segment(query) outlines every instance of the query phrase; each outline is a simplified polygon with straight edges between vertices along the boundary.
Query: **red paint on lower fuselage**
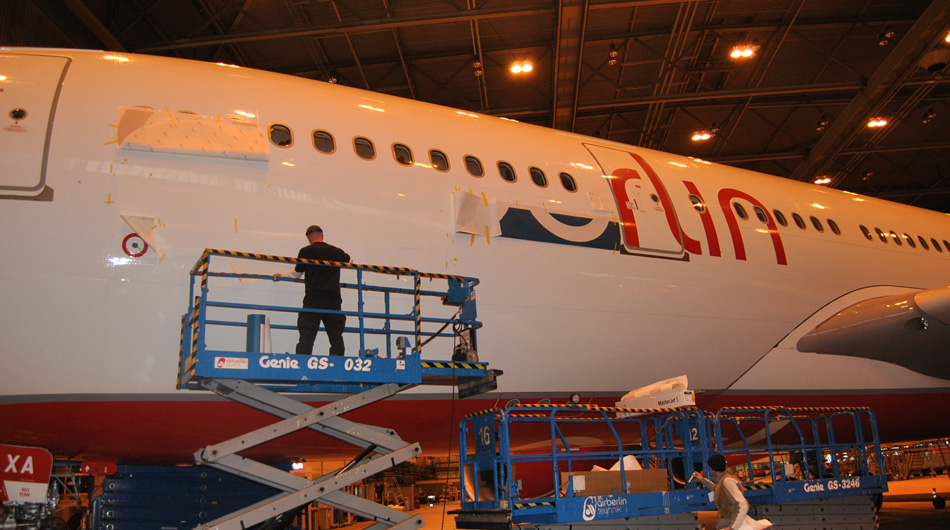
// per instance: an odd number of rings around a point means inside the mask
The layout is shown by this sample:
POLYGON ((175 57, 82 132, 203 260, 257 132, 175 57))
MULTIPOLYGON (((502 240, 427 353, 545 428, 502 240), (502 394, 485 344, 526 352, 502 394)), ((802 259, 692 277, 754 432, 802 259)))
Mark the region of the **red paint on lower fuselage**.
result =
MULTIPOLYGON (((277 421, 274 417, 232 402, 211 400, 123 401, 78 401, 66 399, 54 402, 0 404, 0 442, 48 448, 56 457, 79 460, 89 458, 111 458, 123 463, 192 463, 194 451, 277 421)), ((948 427, 943 418, 950 405, 950 392, 895 394, 859 394, 837 395, 803 394, 780 395, 698 394, 698 405, 709 411, 729 406, 770 405, 796 407, 870 407, 876 413, 881 439, 889 441, 935 438, 946 435, 948 427)), ((508 395, 501 402, 493 396, 460 400, 415 398, 389 399, 346 414, 346 419, 394 429, 406 442, 420 442, 424 455, 437 456, 458 453, 458 425, 465 414, 504 405, 508 395)), ((280 462, 302 457, 312 460, 346 460, 358 453, 359 449, 307 429, 245 452, 245 456, 269 462, 280 462)), ((593 400, 594 405, 611 406, 619 397, 603 396, 593 400)), ((532 443, 540 440, 515 440, 512 445, 532 443)))

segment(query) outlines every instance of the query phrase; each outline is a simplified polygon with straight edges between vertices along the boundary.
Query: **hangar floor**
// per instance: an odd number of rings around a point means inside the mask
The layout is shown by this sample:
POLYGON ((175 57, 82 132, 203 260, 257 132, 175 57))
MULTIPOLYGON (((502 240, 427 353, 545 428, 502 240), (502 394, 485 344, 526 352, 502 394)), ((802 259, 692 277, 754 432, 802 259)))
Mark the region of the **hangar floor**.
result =
MULTIPOLYGON (((886 494, 883 506, 878 515, 879 523, 879 530, 945 530, 950 528, 950 507, 940 510, 935 509, 930 501, 933 489, 946 499, 950 501, 950 478, 946 474, 935 477, 914 479, 903 481, 893 481, 889 483, 890 492, 886 494)), ((459 508, 459 502, 451 502, 444 505, 424 506, 417 512, 423 516, 426 530, 456 530, 454 516, 444 515, 448 512, 459 508)), ((715 512, 700 512, 699 518, 706 528, 714 528, 715 512)), ((361 523, 347 528, 357 530, 369 523, 361 523)))
POLYGON ((888 482, 889 492, 884 495, 884 503, 878 515, 880 530, 942 530, 950 528, 950 507, 939 510, 935 509, 931 502, 933 489, 946 500, 950 500, 950 477, 945 474, 934 477, 920 478, 903 481, 892 481, 888 482))

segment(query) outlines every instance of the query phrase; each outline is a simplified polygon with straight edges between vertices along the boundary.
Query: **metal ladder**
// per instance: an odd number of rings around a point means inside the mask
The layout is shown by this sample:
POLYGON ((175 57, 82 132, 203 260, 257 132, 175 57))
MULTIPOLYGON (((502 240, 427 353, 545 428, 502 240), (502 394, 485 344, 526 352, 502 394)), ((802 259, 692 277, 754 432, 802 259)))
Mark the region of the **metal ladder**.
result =
MULTIPOLYGON (((196 451, 196 462, 278 489, 278 494, 196 528, 202 530, 243 530, 261 522, 292 516, 303 506, 315 501, 376 522, 369 529, 422 527, 421 518, 345 492, 344 488, 421 454, 420 444, 403 441, 393 430, 353 422, 340 415, 388 398, 400 392, 422 384, 458 386, 460 398, 494 389, 500 371, 487 369, 487 363, 421 360, 422 345, 433 339, 449 337, 467 346, 466 358, 474 357, 475 331, 481 324, 475 320, 474 278, 422 273, 409 269, 325 262, 207 249, 192 271, 191 306, 182 320, 178 386, 183 389, 212 391, 220 396, 277 417, 280 421, 196 451), (309 264, 356 270, 357 282, 343 286, 357 291, 358 310, 341 312, 359 318, 360 354, 356 357, 304 356, 211 348, 209 327, 225 328, 223 344, 236 343, 227 330, 252 329, 250 317, 247 324, 233 319, 236 312, 297 312, 299 307, 221 298, 212 295, 213 282, 231 282, 231 289, 222 289, 233 296, 234 279, 272 279, 267 275, 232 272, 211 262, 214 257, 309 264), (360 454, 340 469, 311 480, 237 454, 306 428, 363 449, 360 454), (425 296, 440 298, 443 305, 460 307, 452 318, 423 317, 421 299, 425 296), (335 393, 343 396, 331 403, 315 408, 283 394, 299 392, 335 393), (414 289, 365 281, 365 273, 412 276, 414 289), (391 296, 411 296, 411 311, 402 314, 393 310, 391 296), (385 336, 385 357, 367 347, 367 335, 385 336), (421 278, 446 280, 448 287, 442 291, 421 290, 421 278), (383 293, 383 309, 367 310, 364 293, 383 293), (384 322, 377 328, 367 324, 373 319, 384 322), (398 356, 389 348, 390 342, 397 342, 398 356), (406 334, 414 339, 411 350, 407 346, 406 334), (405 329, 397 329, 399 322, 406 323, 405 329), (452 323, 452 334, 443 332, 452 323)), ((276 326, 277 330, 294 329, 289 326, 276 326)))

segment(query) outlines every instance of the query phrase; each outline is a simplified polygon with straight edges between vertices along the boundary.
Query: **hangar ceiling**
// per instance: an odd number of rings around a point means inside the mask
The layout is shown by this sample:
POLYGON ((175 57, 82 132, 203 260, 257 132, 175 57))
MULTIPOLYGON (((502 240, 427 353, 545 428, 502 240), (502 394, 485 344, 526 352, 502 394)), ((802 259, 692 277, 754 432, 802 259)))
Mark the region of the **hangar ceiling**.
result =
POLYGON ((649 0, 618 2, 586 0, 23 0, 0 3, 0 45, 94 48, 224 62, 342 84, 705 159, 798 180, 830 179, 828 186, 950 213, 950 44, 945 39, 950 29, 950 1, 840 0, 649 0), (757 53, 744 61, 729 57, 734 45, 751 45, 757 53), (534 65, 530 73, 512 74, 511 64, 527 60, 534 65), (706 142, 690 139, 700 129, 714 133, 706 142), (868 128, 870 117, 887 118, 885 127, 868 128))

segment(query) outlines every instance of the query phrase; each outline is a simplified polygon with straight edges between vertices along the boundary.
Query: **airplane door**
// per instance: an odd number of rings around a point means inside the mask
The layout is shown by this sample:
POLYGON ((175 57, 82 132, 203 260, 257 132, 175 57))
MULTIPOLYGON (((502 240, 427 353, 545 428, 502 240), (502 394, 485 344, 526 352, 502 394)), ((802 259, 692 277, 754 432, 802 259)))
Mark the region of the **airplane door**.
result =
POLYGON ((49 138, 49 131, 61 81, 69 61, 67 57, 27 55, 0 52, 0 108, 4 114, 0 119, 0 154, 9 170, 5 170, 0 176, 0 198, 22 197, 43 198, 46 187, 46 177, 45 172, 49 138))
POLYGON ((621 232, 624 249, 627 253, 677 259, 686 257, 683 244, 682 231, 668 193, 658 176, 644 159, 632 151, 610 148, 596 145, 584 144, 600 165, 616 204, 621 226, 621 232))

